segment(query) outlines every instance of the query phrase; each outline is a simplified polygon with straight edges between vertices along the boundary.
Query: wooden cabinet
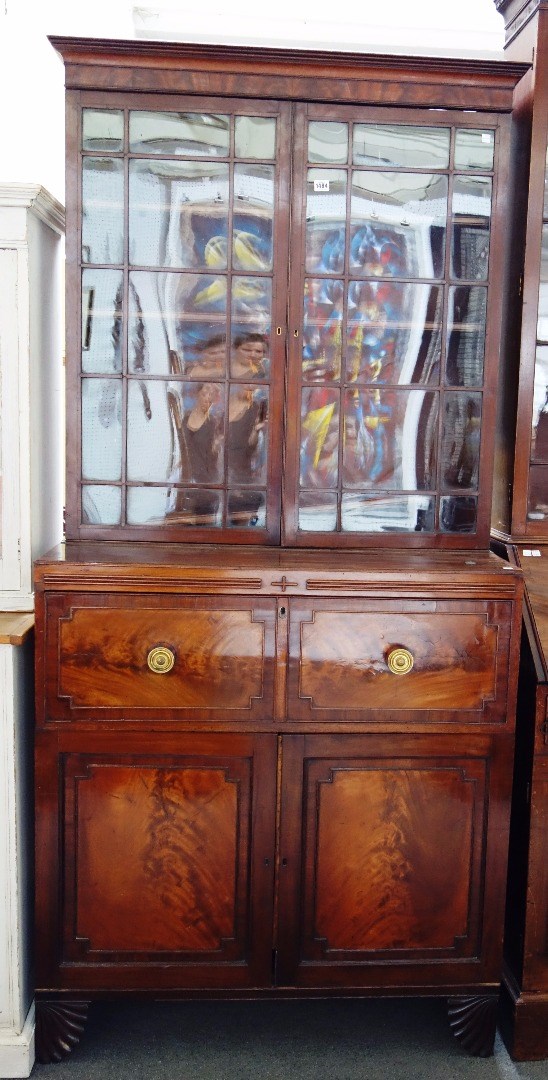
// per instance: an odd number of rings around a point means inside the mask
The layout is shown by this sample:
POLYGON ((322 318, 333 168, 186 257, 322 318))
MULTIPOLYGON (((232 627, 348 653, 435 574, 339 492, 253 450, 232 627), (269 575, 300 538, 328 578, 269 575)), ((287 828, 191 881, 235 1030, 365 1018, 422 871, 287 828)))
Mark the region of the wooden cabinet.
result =
POLYGON ((492 1043, 499 977, 513 742, 516 636, 519 631, 521 580, 494 555, 420 554, 341 553, 336 568, 329 553, 306 551, 298 554, 198 547, 189 567, 171 550, 141 544, 139 564, 116 544, 74 544, 37 564, 39 637, 37 759, 38 957, 39 1007, 54 994, 88 998, 149 988, 168 993, 432 993, 457 999, 450 1010, 457 1035, 462 1007, 471 1011, 463 1041, 487 1053, 492 1043), (170 649, 173 665, 151 670, 151 650, 170 649))
POLYGON ((68 170, 67 545, 37 565, 37 873, 39 1055, 50 1060, 77 1039, 86 1001, 116 993, 182 995, 434 994, 448 996, 454 1033, 475 1053, 491 1053, 499 987, 521 589, 520 573, 488 552, 499 390, 507 376, 501 317, 510 304, 505 262, 514 186, 509 170, 514 95, 528 66, 486 61, 367 56, 54 38, 66 66, 68 170))

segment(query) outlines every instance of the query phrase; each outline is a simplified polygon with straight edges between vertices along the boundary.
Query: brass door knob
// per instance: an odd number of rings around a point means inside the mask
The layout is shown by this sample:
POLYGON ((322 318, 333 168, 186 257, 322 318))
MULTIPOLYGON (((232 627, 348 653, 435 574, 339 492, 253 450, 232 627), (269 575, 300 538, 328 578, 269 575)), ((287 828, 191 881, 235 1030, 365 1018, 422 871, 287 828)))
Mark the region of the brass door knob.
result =
POLYGON ((157 646, 150 650, 147 657, 147 663, 150 670, 155 673, 162 674, 169 672, 173 668, 175 661, 175 655, 173 651, 167 647, 163 646, 157 646))
POLYGON ((412 668, 414 664, 414 659, 412 654, 406 648, 398 647, 391 650, 387 657, 387 665, 392 673, 400 675, 408 673, 412 668))

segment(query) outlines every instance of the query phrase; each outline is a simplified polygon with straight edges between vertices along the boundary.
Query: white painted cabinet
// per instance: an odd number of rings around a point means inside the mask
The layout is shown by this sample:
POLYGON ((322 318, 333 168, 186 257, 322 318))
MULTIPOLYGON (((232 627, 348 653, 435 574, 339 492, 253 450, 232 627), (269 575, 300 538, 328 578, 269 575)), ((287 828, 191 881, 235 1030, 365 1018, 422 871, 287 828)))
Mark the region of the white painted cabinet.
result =
POLYGON ((0 184, 0 773, 0 1078, 28 1077, 34 1062, 34 1017, 32 961, 32 872, 33 812, 31 770, 33 738, 33 560, 62 539, 63 444, 62 285, 64 210, 44 189, 36 185, 0 184))

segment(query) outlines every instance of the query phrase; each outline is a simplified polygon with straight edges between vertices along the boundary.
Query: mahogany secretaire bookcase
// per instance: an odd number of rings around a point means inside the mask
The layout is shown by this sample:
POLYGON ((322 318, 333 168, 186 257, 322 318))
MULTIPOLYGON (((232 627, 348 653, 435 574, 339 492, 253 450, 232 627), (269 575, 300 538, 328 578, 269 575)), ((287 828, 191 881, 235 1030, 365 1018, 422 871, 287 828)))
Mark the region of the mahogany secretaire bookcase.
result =
POLYGON ((37 875, 39 1055, 56 1059, 77 1040, 89 1000, 118 995, 194 996, 445 995, 454 1032, 473 1053, 491 1053, 500 980, 522 585, 520 572, 488 551, 499 393, 509 377, 505 331, 512 305, 510 218, 521 160, 512 153, 514 95, 528 69, 522 64, 54 38, 67 70, 68 347, 67 543, 37 565, 37 875))

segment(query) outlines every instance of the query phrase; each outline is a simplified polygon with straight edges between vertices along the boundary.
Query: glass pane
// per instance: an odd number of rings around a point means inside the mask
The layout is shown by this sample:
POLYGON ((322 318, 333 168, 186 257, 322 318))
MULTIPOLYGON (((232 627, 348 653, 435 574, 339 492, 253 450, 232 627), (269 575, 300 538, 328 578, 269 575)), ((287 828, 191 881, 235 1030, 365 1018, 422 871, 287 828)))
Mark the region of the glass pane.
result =
POLYGON ((494 132, 490 130, 462 129, 457 129, 455 143, 455 168, 488 171, 493 169, 494 155, 494 132))
POLYGON ((537 336, 540 341, 548 341, 548 282, 541 282, 539 289, 537 336))
POLYGON ((481 421, 482 395, 475 393, 446 393, 444 400, 444 409, 442 439, 442 482, 444 488, 478 488, 481 433, 481 421))
MULTIPOLYGON (((251 165, 237 164, 234 168, 233 262, 234 268, 239 270, 263 272, 272 269, 273 249, 274 181, 274 167, 267 165, 251 165)), ((207 266, 215 265, 208 261, 207 266)))
POLYGON ((452 211, 453 215, 451 256, 452 274, 456 278, 472 280, 485 280, 488 275, 488 265, 492 185, 491 179, 486 177, 458 176, 454 180, 452 211))
POLYGON ((449 162, 450 133, 448 128, 379 124, 355 124, 354 128, 353 147, 353 163, 359 165, 412 168, 443 169, 448 168, 449 162))
POLYGON ((122 111, 99 110, 93 109, 82 109, 82 149, 90 151, 109 152, 119 152, 124 150, 124 115, 122 111))
POLYGON ((537 347, 535 363, 534 378, 533 412, 532 417, 532 433, 531 456, 532 460, 548 461, 548 347, 537 347))
POLYGON ((217 157, 228 157, 230 141, 230 118, 226 115, 155 111, 151 112, 131 111, 130 116, 130 151, 154 154, 169 154, 186 156, 217 157))
POLYGON ((438 395, 432 392, 365 389, 346 391, 343 439, 343 487, 361 489, 374 486, 393 489, 416 490, 433 489, 436 485, 437 438, 438 426, 438 395))
POLYGON ((231 360, 231 377, 237 379, 262 379, 267 377, 269 372, 268 337, 260 333, 244 333, 234 336, 231 360))
POLYGON ((122 423, 121 419, 122 387, 121 381, 116 379, 82 379, 82 479, 116 481, 121 479, 122 467, 122 423))
POLYGON ((247 490, 228 492, 228 500, 227 523, 230 527, 249 527, 266 528, 266 496, 264 491, 247 490))
POLYGON ((227 234, 229 185, 227 164, 154 160, 130 162, 129 199, 129 213, 130 261, 133 265, 223 269, 227 267, 227 234))
POLYGON ((544 224, 542 228, 541 258, 540 279, 543 282, 548 282, 548 225, 544 224))
POLYGON ((548 466, 538 465, 530 467, 529 474, 528 507, 527 519, 533 521, 541 521, 548 520, 548 466))
POLYGON ((86 158, 83 162, 82 191, 82 262, 87 263, 110 264, 123 262, 124 256, 124 165, 122 160, 111 158, 86 158))
POLYGON ((342 329, 344 294, 344 284, 342 280, 332 279, 307 279, 305 283, 304 305, 303 342, 302 352, 303 378, 308 381, 333 381, 340 377, 342 350, 342 329))
POLYGON ((127 514, 128 524, 137 525, 221 527, 222 522, 222 498, 220 493, 210 490, 188 489, 173 487, 129 487, 127 499, 127 514))
POLYGON ((235 156, 241 158, 254 158, 266 160, 273 160, 275 156, 276 142, 276 118, 271 117, 237 116, 235 120, 235 156))
POLYGON ((309 169, 308 173, 306 217, 306 271, 313 273, 342 273, 344 269, 345 257, 346 191, 346 172, 342 170, 318 169, 309 169))
POLYGON ((252 485, 264 486, 266 482, 267 431, 268 417, 268 389, 244 384, 238 384, 230 388, 228 421, 227 455, 228 461, 228 483, 233 486, 252 485))
POLYGON ((121 525, 122 512, 121 499, 121 488, 117 487, 93 485, 83 485, 82 490, 82 523, 90 525, 121 525))
POLYGON ((480 286, 458 286, 449 288, 447 323, 446 381, 450 386, 480 386, 483 381, 483 371, 487 302, 487 289, 480 286))
POLYGON ((122 371, 123 289, 123 271, 85 269, 82 274, 82 368, 85 373, 117 373, 122 371))
POLYGON ((360 493, 342 494, 341 521, 342 530, 346 532, 403 532, 420 531, 431 532, 434 528, 434 506, 435 500, 431 497, 412 495, 389 496, 367 495, 360 493))
POLYGON ((477 498, 472 496, 462 497, 443 496, 441 500, 440 513, 440 531, 448 533, 472 533, 476 532, 477 508, 477 498))
POLYGON ((345 122, 327 121, 311 121, 308 126, 308 161, 313 162, 324 162, 328 164, 345 164, 348 159, 348 126, 345 122))
POLYGON ((353 272, 366 276, 401 277, 443 277, 447 208, 447 177, 443 175, 410 173, 360 172, 354 171, 352 179, 350 265, 353 272))
POLYGON ((348 297, 346 379, 382 383, 430 383, 438 381, 441 351, 443 292, 442 287, 399 282, 378 282, 361 281, 350 282, 348 297))
POLYGON ((223 464, 224 395, 222 386, 217 383, 202 383, 131 380, 128 390, 127 460, 128 479, 159 483, 167 481, 174 483, 218 484, 222 482, 223 464))
POLYGON ((339 413, 339 397, 337 392, 319 387, 311 387, 302 391, 301 421, 300 479, 301 487, 312 488, 331 488, 337 485, 338 477, 339 413))
POLYGON ((129 369, 132 373, 173 374, 204 378, 209 372, 205 369, 212 359, 209 351, 204 365, 204 352, 212 348, 215 354, 215 375, 223 373, 226 356, 226 304, 227 278, 205 275, 135 272, 130 274, 129 291, 129 369))
POLYGON ((337 493, 326 491, 304 491, 300 493, 299 504, 298 528, 303 531, 332 532, 337 529, 337 493))

